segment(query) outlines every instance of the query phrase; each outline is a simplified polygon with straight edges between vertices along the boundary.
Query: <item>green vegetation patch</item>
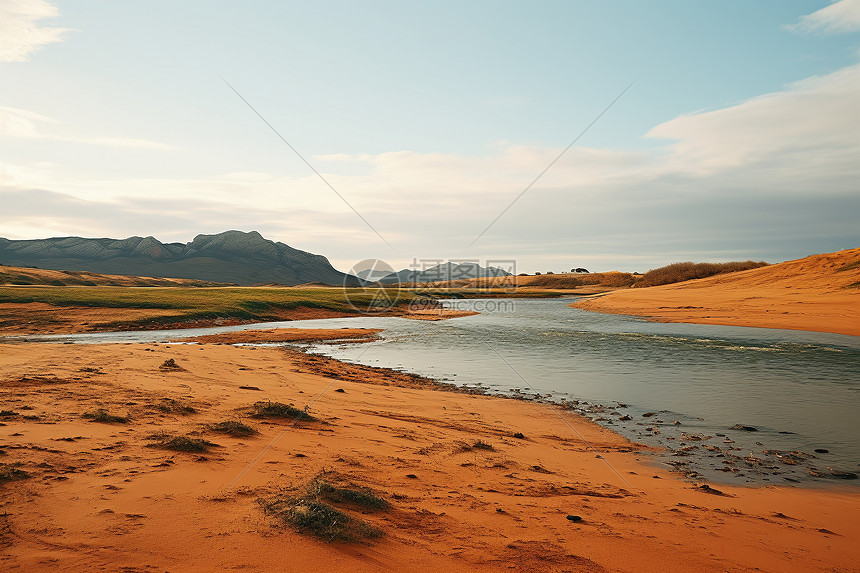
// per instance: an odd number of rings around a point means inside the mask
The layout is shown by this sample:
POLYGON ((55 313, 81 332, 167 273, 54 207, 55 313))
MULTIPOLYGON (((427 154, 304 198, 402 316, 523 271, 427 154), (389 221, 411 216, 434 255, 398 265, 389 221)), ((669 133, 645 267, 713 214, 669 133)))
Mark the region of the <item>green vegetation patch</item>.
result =
POLYGON ((383 510, 389 507, 388 502, 377 496, 367 489, 355 489, 336 486, 318 477, 311 481, 305 494, 299 497, 279 496, 269 500, 258 500, 265 512, 278 518, 284 523, 293 527, 301 533, 312 535, 326 541, 357 542, 380 537, 384 532, 365 521, 349 514, 333 505, 343 504, 364 510, 383 510))
POLYGON ((97 410, 82 414, 82 417, 95 422, 104 423, 116 423, 125 424, 129 422, 129 417, 113 415, 103 409, 97 409, 97 410))
POLYGON ((319 478, 315 478, 308 486, 308 494, 315 499, 319 499, 336 504, 348 504, 364 510, 383 510, 390 507, 389 502, 375 494, 368 488, 359 488, 355 486, 347 487, 339 487, 319 478))
POLYGON ((197 453, 202 453, 206 452, 212 447, 218 447, 218 444, 213 443, 203 439, 184 436, 173 436, 166 434, 154 434, 148 438, 155 441, 147 446, 151 447, 182 452, 197 453))
POLYGON ((257 430, 239 421, 224 421, 211 425, 210 429, 215 432, 221 433, 236 437, 245 437, 253 435, 257 433, 257 430))
POLYGON ((301 421, 314 421, 317 419, 305 411, 295 408, 293 404, 286 404, 278 402, 272 402, 267 400, 257 402, 252 406, 253 412, 251 416, 257 418, 278 418, 291 419, 301 421))

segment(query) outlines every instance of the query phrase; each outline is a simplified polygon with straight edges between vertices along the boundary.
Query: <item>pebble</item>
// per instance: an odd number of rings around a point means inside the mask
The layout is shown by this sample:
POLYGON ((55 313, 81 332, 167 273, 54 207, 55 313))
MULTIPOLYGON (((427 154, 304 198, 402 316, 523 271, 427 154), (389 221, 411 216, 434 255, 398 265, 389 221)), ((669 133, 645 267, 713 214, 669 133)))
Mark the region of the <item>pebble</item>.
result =
POLYGON ((582 520, 582 517, 577 515, 568 515, 567 514, 566 519, 573 522, 578 522, 582 520))

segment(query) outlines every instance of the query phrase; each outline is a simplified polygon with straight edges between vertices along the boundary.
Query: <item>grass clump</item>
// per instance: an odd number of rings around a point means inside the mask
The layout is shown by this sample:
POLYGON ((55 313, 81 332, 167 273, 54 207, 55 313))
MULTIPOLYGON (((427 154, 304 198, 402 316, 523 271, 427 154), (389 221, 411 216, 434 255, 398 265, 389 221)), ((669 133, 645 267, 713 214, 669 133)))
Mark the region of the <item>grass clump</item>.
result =
POLYGON ((177 364, 173 358, 169 358, 162 363, 159 368, 163 371, 182 371, 186 369, 177 364))
POLYGON ((477 441, 471 444, 464 442, 459 442, 459 451, 464 452, 469 452, 474 450, 495 451, 494 446, 481 440, 477 440, 477 441))
POLYGON ((30 474, 18 468, 19 464, 0 464, 0 483, 11 481, 26 479, 30 477, 30 474))
POLYGON ((318 477, 310 482, 304 495, 300 497, 282 496, 269 500, 258 500, 266 513, 277 517, 300 532, 314 536, 326 541, 357 542, 382 536, 383 532, 370 524, 335 507, 331 504, 345 504, 357 508, 368 510, 380 510, 389 508, 388 502, 377 496, 367 489, 355 489, 338 487, 318 477))
POLYGON ((328 542, 338 541, 345 542, 356 542, 366 539, 373 539, 381 536, 382 532, 361 519, 355 518, 328 504, 305 497, 298 498, 286 498, 260 502, 265 512, 281 519, 284 523, 292 526, 301 533, 309 534, 328 542))
POLYGON ((324 480, 317 478, 312 481, 308 487, 308 494, 316 499, 320 499, 337 504, 349 504, 362 509, 371 510, 381 510, 386 509, 390 506, 389 502, 373 493, 369 488, 356 488, 354 489, 336 486, 324 480))
POLYGON ((761 261, 757 262, 749 260, 742 262, 707 263, 679 262, 648 271, 637 280, 634 286, 641 287, 656 286, 704 278, 720 274, 743 271, 768 266, 768 263, 761 261))
POLYGON ((116 423, 125 424, 129 422, 129 418, 127 417, 113 415, 103 409, 98 409, 94 411, 82 414, 82 417, 90 420, 94 422, 105 423, 116 423))
POLYGON ((198 413, 196 409, 180 401, 173 399, 165 398, 158 404, 153 407, 160 412, 183 415, 193 414, 198 413))
POLYGON ((305 411, 295 408, 293 404, 286 404, 278 402, 272 402, 267 400, 257 402, 252 406, 253 412, 251 416, 257 418, 281 418, 292 419, 302 421, 314 421, 317 419, 305 411))
POLYGON ((216 432, 225 434, 236 437, 245 437, 253 435, 257 433, 255 429, 239 421, 223 421, 210 426, 211 430, 216 432))
POLYGON ((157 434, 148 438, 155 441, 147 447, 152 447, 182 452, 197 453, 203 453, 208 451, 212 447, 216 447, 219 445, 203 439, 184 436, 172 436, 164 434, 157 434))
POLYGON ((477 440, 472 446, 473 449, 485 450, 490 451, 494 451, 495 449, 491 444, 481 441, 483 440, 477 440))

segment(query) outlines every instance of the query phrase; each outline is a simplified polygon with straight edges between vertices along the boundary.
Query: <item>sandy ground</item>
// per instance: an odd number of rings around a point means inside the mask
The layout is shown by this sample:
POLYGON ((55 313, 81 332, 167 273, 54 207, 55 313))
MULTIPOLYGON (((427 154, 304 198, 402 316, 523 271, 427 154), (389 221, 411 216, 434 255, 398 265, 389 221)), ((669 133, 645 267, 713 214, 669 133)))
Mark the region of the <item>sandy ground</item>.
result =
POLYGON ((570 306, 600 312, 645 316, 661 321, 747 326, 816 331, 860 336, 860 265, 852 266, 860 260, 860 248, 813 256, 757 269, 664 286, 620 290, 598 297, 581 300, 570 306))
POLYGON ((623 572, 858 571, 858 490, 729 487, 715 484, 709 491, 648 465, 642 448, 573 414, 545 404, 436 390, 430 381, 406 374, 349 365, 278 349, 209 344, 50 345, 0 343, 0 466, 7 477, 30 477, 0 481, 0 571, 332 571, 619 571, 623 572), (391 503, 388 510, 364 514, 345 508, 385 532, 381 539, 359 544, 329 543, 300 534, 263 512, 258 502, 282 492, 297 492, 322 471, 328 481, 369 487, 391 503), (248 418, 250 404, 268 399, 306 407, 320 421, 295 423, 248 418), (201 455, 147 447, 154 432, 201 437, 220 445, 201 455), (239 419, 259 430, 257 435, 238 439, 211 431, 211 423, 239 419), (97 424, 80 416, 99 408, 130 418, 129 423, 97 424), (171 358, 179 368, 160 367, 171 358), (493 449, 474 448, 479 440, 493 449))
MULTIPOLYGON (((5 335, 80 333, 104 330, 116 330, 115 323, 152 320, 152 323, 128 324, 123 329, 142 330, 192 328, 248 324, 256 321, 226 318, 208 319, 188 319, 170 310, 71 306, 60 307, 42 303, 0 303, 0 332, 5 335)), ((361 314, 300 306, 295 308, 271 310, 272 320, 306 320, 365 316, 361 314)), ((478 314, 471 311, 460 311, 452 309, 424 309, 412 310, 405 308, 394 308, 381 315, 435 321, 478 314)))
POLYGON ((285 328, 279 329, 246 330, 185 338, 176 338, 176 341, 190 342, 232 344, 323 341, 344 340, 349 339, 356 342, 362 342, 376 340, 376 334, 383 330, 381 329, 349 328, 327 329, 320 329, 285 328))
MULTIPOLYGON (((127 324, 124 328, 141 330, 191 328, 247 324, 254 321, 229 318, 203 319, 188 319, 170 310, 72 306, 55 306, 43 303, 0 303, 0 332, 5 335, 77 333, 117 329, 112 323, 153 320, 153 323, 127 324)), ((351 317, 357 314, 308 307, 298 307, 290 309, 273 309, 272 313, 276 320, 304 320, 351 317)))

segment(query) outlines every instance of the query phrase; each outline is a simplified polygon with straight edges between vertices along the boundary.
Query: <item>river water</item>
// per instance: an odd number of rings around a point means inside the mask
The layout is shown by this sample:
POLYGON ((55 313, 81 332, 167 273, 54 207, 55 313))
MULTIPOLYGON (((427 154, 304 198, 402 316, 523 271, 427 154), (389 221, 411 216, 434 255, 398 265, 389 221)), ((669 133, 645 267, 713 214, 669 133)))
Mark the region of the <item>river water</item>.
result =
MULTIPOLYGON (((688 475, 736 483, 832 482, 842 472, 860 472, 860 337, 774 329, 649 322, 635 317, 601 314, 568 307, 569 299, 451 301, 483 311, 478 315, 436 322, 376 317, 299 321, 188 330, 189 335, 268 327, 364 327, 385 328, 379 341, 362 344, 316 344, 308 349, 343 360, 369 365, 396 368, 463 385, 480 386, 490 393, 525 394, 568 403, 569 407, 637 441, 669 448, 656 461, 688 475)), ((166 341, 177 336, 176 330, 38 337, 42 339, 97 343, 166 341)))

